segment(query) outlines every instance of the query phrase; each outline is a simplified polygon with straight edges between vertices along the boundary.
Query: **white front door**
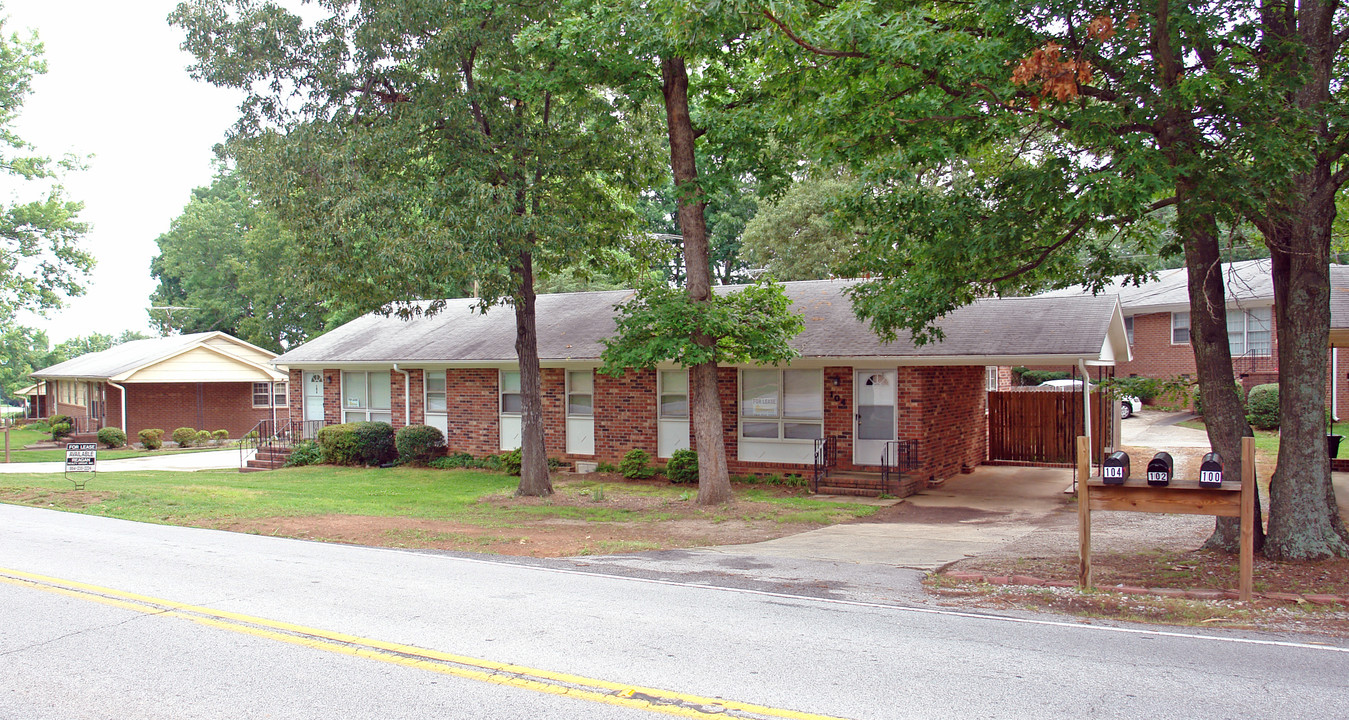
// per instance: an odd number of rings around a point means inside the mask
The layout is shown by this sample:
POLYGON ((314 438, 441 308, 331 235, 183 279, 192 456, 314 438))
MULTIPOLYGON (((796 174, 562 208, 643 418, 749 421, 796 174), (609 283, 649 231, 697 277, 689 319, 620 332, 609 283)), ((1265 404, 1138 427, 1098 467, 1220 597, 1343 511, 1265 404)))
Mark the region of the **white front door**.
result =
POLYGON ((324 378, 321 371, 304 371, 304 421, 317 421, 321 427, 324 420, 324 378))
POLYGON ((897 439, 896 405, 896 386, 897 372, 893 370, 856 370, 854 379, 855 399, 854 447, 853 464, 865 466, 880 466, 886 443, 897 439))

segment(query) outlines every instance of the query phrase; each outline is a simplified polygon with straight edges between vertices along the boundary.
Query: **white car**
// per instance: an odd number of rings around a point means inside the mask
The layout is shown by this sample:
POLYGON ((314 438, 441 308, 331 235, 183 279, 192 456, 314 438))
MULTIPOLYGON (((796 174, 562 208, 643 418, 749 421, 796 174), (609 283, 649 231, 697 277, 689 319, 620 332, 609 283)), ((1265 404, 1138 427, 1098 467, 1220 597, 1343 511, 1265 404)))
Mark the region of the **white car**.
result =
MULTIPOLYGON (((1121 406, 1120 417, 1125 419, 1130 417, 1142 408, 1142 402, 1135 396, 1119 396, 1121 406)), ((1083 381, 1071 379, 1058 379, 1043 382, 1040 387, 1049 387, 1064 391, 1081 391, 1083 381)))

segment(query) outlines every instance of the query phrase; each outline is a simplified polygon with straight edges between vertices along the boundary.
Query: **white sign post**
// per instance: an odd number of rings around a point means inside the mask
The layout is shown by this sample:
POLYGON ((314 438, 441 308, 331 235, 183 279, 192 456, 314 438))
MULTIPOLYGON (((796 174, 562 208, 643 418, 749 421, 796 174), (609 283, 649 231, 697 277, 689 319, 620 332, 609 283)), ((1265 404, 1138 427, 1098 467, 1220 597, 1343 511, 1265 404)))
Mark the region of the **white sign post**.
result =
POLYGON ((68 443, 66 447, 65 472, 66 478, 75 484, 77 490, 83 490, 88 477, 96 476, 96 461, 97 443, 68 443), (70 475, 76 473, 75 478, 70 475))

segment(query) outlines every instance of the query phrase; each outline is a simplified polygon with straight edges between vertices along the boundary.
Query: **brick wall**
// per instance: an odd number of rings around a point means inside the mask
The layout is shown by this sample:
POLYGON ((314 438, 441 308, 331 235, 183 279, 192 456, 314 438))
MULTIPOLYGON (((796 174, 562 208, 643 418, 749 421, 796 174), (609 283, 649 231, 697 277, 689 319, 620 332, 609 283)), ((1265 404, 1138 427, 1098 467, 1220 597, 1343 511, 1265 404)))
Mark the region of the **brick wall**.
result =
POLYGON ((657 455, 657 418, 656 373, 650 370, 630 371, 619 377, 595 374, 595 459, 617 465, 625 453, 635 448, 645 451, 653 458, 657 455))
POLYGON ((292 369, 288 373, 289 386, 288 407, 291 418, 304 420, 304 371, 292 369))
POLYGON ((987 427, 985 377, 983 367, 953 367, 900 367, 899 387, 901 392, 900 439, 919 439, 919 470, 906 475, 906 483, 915 483, 928 480, 942 480, 956 475, 964 468, 978 466, 987 456, 987 427))
POLYGON ((466 452, 477 457, 500 452, 499 401, 498 390, 499 377, 497 369, 456 369, 446 370, 448 434, 447 443, 449 453, 466 452))
MULTIPOLYGON (((943 479, 982 462, 986 454, 985 373, 983 366, 898 368, 898 438, 919 440, 920 469, 907 475, 910 491, 929 478, 943 479)), ((565 369, 544 367, 541 372, 545 439, 548 455, 568 461, 593 460, 618 464, 627 451, 637 447, 655 456, 657 452, 657 380, 655 371, 629 372, 618 378, 595 374, 594 409, 595 455, 566 454, 565 369)), ((467 452, 477 457, 500 452, 498 373, 496 369, 451 369, 446 371, 448 429, 447 442, 450 452, 467 452)), ((824 433, 839 437, 840 470, 853 469, 853 367, 839 366, 824 368, 824 433)), ((809 472, 809 464, 742 462, 737 459, 739 374, 736 368, 727 367, 718 369, 726 453, 731 473, 809 472)), ((410 407, 417 422, 423 417, 423 373, 412 369, 410 407)), ((335 382, 325 386, 325 414, 331 422, 340 411, 335 382)), ((402 373, 393 373, 394 422, 402 425, 402 373)), ((339 376, 334 369, 324 373, 339 376)))
MULTIPOLYGON (((128 436, 134 440, 141 429, 156 428, 164 430, 166 438, 178 427, 190 427, 199 430, 227 429, 233 439, 248 433, 259 421, 273 417, 271 408, 252 408, 252 383, 138 383, 125 385, 127 392, 128 436)), ((107 387, 107 395, 109 424, 120 424, 121 398, 117 388, 107 387)), ((287 419, 287 408, 277 408, 277 419, 287 419)))

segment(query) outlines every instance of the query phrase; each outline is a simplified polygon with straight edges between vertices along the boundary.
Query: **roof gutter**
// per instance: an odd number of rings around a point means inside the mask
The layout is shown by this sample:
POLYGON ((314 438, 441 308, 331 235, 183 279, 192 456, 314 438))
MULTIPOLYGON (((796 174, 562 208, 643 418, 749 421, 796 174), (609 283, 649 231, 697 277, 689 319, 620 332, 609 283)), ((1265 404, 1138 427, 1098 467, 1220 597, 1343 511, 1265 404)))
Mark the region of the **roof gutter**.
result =
POLYGON ((404 426, 410 425, 410 375, 409 371, 403 370, 398 367, 398 363, 394 362, 392 366, 394 370, 403 374, 405 380, 404 385, 405 396, 404 400, 405 420, 404 426))
POLYGON ((116 388, 120 391, 121 399, 121 428, 124 434, 128 433, 127 414, 127 396, 126 389, 122 386, 109 379, 105 381, 108 385, 116 388))

